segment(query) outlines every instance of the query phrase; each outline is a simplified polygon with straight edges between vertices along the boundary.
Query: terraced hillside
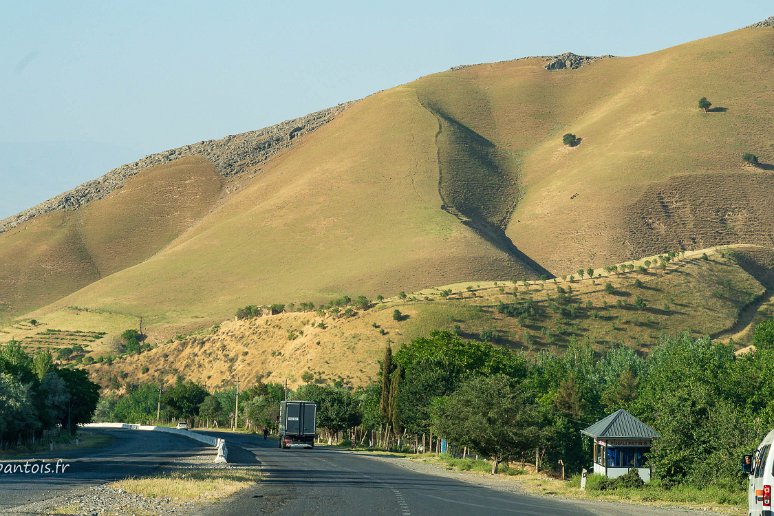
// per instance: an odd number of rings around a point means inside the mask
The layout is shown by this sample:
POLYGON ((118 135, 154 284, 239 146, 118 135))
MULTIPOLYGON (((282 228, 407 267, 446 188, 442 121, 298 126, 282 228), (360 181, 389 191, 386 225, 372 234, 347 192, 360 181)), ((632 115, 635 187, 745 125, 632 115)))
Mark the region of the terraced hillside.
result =
POLYGON ((571 339, 588 340, 597 350, 623 344, 645 352, 663 336, 684 331, 726 339, 728 331, 735 331, 737 347, 746 345, 750 326, 763 317, 772 317, 772 283, 762 284, 771 279, 774 248, 737 247, 678 254, 663 265, 657 256, 617 265, 616 270, 597 269, 590 274, 545 281, 470 282, 425 289, 365 305, 361 300, 344 299, 328 307, 288 306, 291 311, 272 315, 267 306, 260 317, 227 321, 205 330, 159 343, 150 351, 90 366, 94 375, 103 385, 115 388, 128 381, 172 382, 178 374, 214 388, 230 384, 236 376, 248 385, 257 380, 297 383, 341 379, 356 385, 366 383, 378 373, 378 360, 389 342, 395 347, 436 330, 453 331, 468 339, 483 339, 530 353, 542 350, 563 350, 571 339))
POLYGON ((264 153, 258 136, 240 135, 223 141, 238 142, 239 159, 225 161, 197 146, 162 154, 164 161, 128 177, 122 187, 92 201, 45 213, 0 234, 0 321, 13 322, 14 318, 67 321, 75 305, 114 322, 143 316, 152 331, 162 338, 215 324, 232 315, 234 307, 254 303, 324 301, 348 292, 376 296, 465 281, 535 279, 542 275, 566 276, 581 267, 599 268, 645 255, 726 244, 774 245, 774 210, 768 209, 774 190, 770 134, 774 96, 774 27, 766 26, 736 31, 642 56, 583 61, 581 68, 546 70, 547 58, 532 58, 466 67, 443 72, 373 95, 336 112, 297 139, 290 123, 280 152, 264 153), (755 170, 742 165, 741 154, 747 150, 757 153, 764 164, 755 170), (581 143, 573 148, 562 145, 563 133, 577 133, 581 143), (707 96, 717 108, 707 113, 696 106, 699 97, 707 96))

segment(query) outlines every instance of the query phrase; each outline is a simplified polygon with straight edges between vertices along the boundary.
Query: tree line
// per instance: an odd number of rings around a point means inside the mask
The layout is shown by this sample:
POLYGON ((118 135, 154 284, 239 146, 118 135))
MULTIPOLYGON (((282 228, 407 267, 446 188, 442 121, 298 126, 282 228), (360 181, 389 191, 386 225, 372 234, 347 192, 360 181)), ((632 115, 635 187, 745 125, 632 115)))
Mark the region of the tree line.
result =
POLYGON ((46 439, 59 438, 60 434, 75 435, 79 424, 89 422, 99 399, 99 386, 90 381, 85 371, 56 365, 49 351, 42 351, 32 355, 24 351, 18 342, 12 341, 0 347, 0 449, 11 448, 24 445, 32 446, 46 439))
POLYGON ((491 460, 493 473, 502 462, 530 462, 542 469, 555 469, 561 462, 570 473, 591 465, 591 443, 579 431, 622 407, 660 432, 648 457, 655 478, 665 486, 681 484, 700 486, 714 484, 737 489, 744 482, 739 472, 739 457, 750 451, 774 424, 774 319, 756 327, 753 351, 737 355, 733 347, 686 333, 664 338, 645 355, 623 345, 596 352, 589 343, 574 339, 562 353, 543 352, 528 354, 485 342, 464 340, 453 332, 437 332, 404 345, 397 351, 387 348, 381 361, 378 381, 354 389, 342 382, 305 384, 286 393, 283 385, 259 383, 239 394, 239 410, 236 418, 236 389, 224 389, 209 394, 203 387, 181 380, 164 391, 153 385, 136 386, 122 398, 105 398, 99 410, 127 422, 153 422, 159 410, 162 418, 184 418, 203 426, 235 426, 254 430, 277 429, 279 402, 286 397, 317 402, 319 438, 338 444, 418 452, 440 451, 442 442, 447 442, 446 451, 458 455, 477 455, 491 460))

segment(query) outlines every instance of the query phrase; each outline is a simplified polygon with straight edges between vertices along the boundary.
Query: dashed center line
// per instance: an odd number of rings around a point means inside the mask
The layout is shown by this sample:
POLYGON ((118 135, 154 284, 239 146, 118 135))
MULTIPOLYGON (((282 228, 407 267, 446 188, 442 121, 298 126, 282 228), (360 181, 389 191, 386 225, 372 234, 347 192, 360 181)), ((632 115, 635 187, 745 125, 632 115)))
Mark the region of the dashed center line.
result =
POLYGON ((401 516, 410 516, 410 511, 407 503, 401 492, 397 489, 391 488, 392 491, 396 497, 401 510, 401 516))

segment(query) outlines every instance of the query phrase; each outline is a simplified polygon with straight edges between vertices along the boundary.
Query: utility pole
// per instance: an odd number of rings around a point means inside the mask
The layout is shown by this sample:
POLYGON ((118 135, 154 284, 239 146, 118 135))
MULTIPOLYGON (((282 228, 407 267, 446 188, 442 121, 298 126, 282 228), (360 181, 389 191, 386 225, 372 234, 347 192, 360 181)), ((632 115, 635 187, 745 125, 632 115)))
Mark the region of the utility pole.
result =
POLYGON ((140 316, 139 321, 139 328, 140 338, 142 338, 143 332, 143 320, 142 316, 140 316))
POLYGON ((159 386, 159 394, 157 402, 157 410, 156 423, 158 423, 160 418, 160 401, 162 394, 162 385, 163 385, 160 381, 159 386))
POLYGON ((234 426, 234 430, 238 429, 237 428, 238 421, 239 399, 239 379, 237 375, 236 380, 236 396, 235 405, 234 426))
POLYGON ((288 381, 286 378, 284 385, 284 398, 286 402, 288 398, 288 381))

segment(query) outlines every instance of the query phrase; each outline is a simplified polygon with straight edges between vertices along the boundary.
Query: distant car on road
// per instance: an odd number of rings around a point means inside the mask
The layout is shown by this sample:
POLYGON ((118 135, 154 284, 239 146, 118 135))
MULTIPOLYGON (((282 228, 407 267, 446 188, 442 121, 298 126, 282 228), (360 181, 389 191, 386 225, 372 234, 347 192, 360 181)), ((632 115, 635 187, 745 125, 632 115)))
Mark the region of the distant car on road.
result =
POLYGON ((178 422, 176 426, 176 429, 187 430, 189 429, 188 423, 186 422, 178 422))

